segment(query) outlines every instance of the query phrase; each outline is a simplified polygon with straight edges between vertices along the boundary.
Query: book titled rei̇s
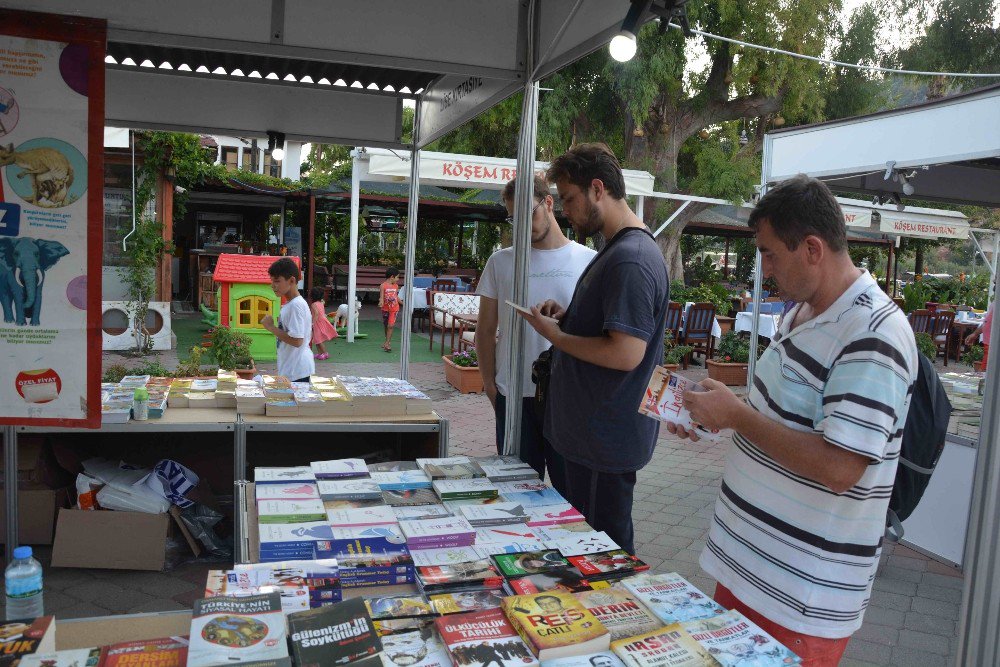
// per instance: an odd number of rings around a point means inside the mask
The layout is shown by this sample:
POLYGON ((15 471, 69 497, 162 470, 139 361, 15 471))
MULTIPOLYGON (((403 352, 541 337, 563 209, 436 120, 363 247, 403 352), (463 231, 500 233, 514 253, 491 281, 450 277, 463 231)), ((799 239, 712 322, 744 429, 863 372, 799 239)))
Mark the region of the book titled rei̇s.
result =
POLYGON ((383 648, 363 599, 355 598, 337 604, 288 615, 288 627, 295 664, 299 667, 324 667, 328 665, 352 664, 367 667, 382 667, 381 655, 383 648))
POLYGON ((586 654, 609 649, 610 644, 610 633, 586 607, 571 594, 560 592, 548 592, 531 595, 516 595, 502 599, 501 607, 515 629, 536 656, 542 660, 586 654))
POLYGON ((196 600, 193 606, 187 667, 213 667, 217 665, 249 663, 259 661, 270 661, 278 667, 291 667, 285 629, 285 617, 282 612, 280 594, 272 592, 264 594, 242 597, 213 597, 196 600))

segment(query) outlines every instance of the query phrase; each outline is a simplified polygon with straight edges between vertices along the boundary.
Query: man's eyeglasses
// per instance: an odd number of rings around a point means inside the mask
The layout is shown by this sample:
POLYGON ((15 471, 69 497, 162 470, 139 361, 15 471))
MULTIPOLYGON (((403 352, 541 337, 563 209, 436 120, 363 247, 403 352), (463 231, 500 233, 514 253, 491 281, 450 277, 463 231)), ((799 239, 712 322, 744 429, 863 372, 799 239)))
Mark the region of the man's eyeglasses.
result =
MULTIPOLYGON (((537 209, 544 201, 544 200, 536 203, 535 206, 531 209, 531 213, 529 217, 533 217, 534 214, 537 209)), ((505 222, 512 224, 514 221, 514 216, 508 216, 505 218, 505 222)))

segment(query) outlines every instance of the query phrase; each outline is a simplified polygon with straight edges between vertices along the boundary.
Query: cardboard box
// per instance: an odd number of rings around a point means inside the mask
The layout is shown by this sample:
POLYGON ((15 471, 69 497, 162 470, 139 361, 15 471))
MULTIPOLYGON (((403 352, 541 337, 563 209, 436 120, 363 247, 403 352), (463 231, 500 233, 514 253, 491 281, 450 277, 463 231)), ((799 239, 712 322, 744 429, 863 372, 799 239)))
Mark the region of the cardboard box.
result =
MULTIPOLYGON (((20 434, 18 438, 18 472, 17 479, 20 484, 29 483, 36 483, 48 488, 58 488, 71 484, 73 477, 67 471, 61 468, 55 456, 53 449, 45 440, 45 436, 32 434, 20 434)), ((4 471, 4 462, 0 460, 0 478, 4 471)))
MULTIPOLYGON (((68 506, 68 488, 50 489, 37 484, 28 483, 19 485, 18 498, 18 545, 48 545, 53 543, 53 537, 57 514, 59 510, 68 506)), ((0 543, 6 544, 6 500, 0 500, 0 543)), ((0 486, 0 493, 4 492, 4 487, 0 486)))
POLYGON ((53 567, 142 570, 161 571, 165 566, 167 541, 173 530, 179 530, 195 554, 200 555, 201 548, 180 521, 178 509, 172 507, 169 513, 162 514, 116 511, 91 511, 72 509, 60 509, 57 523, 51 563, 53 567))

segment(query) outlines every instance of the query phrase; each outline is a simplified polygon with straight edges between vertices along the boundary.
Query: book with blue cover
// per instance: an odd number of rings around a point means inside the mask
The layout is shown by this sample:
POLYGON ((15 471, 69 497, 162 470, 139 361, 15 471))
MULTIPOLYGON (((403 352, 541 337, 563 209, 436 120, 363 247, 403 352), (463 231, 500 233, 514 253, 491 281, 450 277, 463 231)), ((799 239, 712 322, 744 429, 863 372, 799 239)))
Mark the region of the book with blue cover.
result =
POLYGON ((554 505, 563 505, 567 503, 566 499, 553 488, 543 483, 536 483, 528 481, 518 481, 516 482, 503 482, 496 484, 497 490, 506 502, 518 503, 524 506, 527 511, 533 508, 554 505))
POLYGON ((423 470, 402 470, 400 471, 378 472, 371 472, 371 479, 377 483, 382 490, 408 490, 425 488, 427 489, 431 488, 431 479, 423 470))

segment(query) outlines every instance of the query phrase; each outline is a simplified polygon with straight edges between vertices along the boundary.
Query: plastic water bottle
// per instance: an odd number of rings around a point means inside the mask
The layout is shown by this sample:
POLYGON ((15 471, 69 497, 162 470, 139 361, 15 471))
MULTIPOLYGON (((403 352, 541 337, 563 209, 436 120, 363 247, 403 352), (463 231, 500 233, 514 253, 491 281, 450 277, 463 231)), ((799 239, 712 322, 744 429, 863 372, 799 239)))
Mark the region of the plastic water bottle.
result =
POLYGON ((135 389, 133 397, 133 411, 132 416, 135 421, 144 421, 149 419, 149 396, 148 391, 145 387, 140 387, 135 389))
POLYGON ((44 615, 43 594, 43 573, 41 564, 32 557, 32 548, 28 546, 22 546, 14 549, 13 554, 14 558, 8 565, 5 571, 6 605, 6 620, 36 618, 44 615))

